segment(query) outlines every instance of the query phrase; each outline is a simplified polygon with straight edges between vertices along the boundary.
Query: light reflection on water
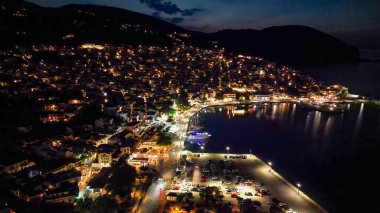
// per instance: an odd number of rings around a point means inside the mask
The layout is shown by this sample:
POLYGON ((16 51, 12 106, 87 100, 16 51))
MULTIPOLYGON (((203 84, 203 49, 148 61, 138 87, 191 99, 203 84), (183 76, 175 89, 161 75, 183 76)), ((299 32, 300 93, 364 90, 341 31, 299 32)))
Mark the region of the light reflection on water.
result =
POLYGON ((357 137, 359 130, 361 126, 362 119, 364 108, 364 103, 361 103, 360 105, 360 109, 357 117, 355 126, 354 131, 354 137, 357 137))
MULTIPOLYGON (((274 131, 279 130, 285 137, 280 140, 290 140, 293 138, 304 137, 303 140, 322 141, 326 142, 337 138, 341 141, 354 141, 359 135, 363 125, 363 119, 365 112, 365 104, 353 104, 346 107, 347 111, 344 113, 326 113, 307 109, 301 105, 285 103, 280 104, 247 106, 243 109, 232 106, 214 108, 210 108, 206 111, 201 112, 195 118, 197 124, 202 123, 206 124, 206 129, 210 127, 209 132, 215 136, 211 138, 210 146, 216 149, 220 141, 213 141, 219 134, 218 129, 214 129, 207 124, 213 124, 215 119, 220 120, 219 125, 226 125, 228 130, 229 123, 223 117, 229 118, 234 124, 238 120, 243 123, 239 124, 244 129, 248 126, 253 126, 259 129, 265 127, 265 133, 270 131, 273 126, 274 131)), ((374 132, 378 131, 378 124, 372 125, 367 131, 371 130, 374 132)), ((369 116, 380 118, 378 111, 371 110, 372 115, 369 116)), ((245 137, 243 133, 240 134, 239 128, 236 129, 240 139, 245 137)), ((222 135, 229 134, 230 131, 225 131, 222 135)), ((259 133, 255 137, 265 137, 259 133)), ((236 151, 241 152, 238 148, 236 151)))
POLYGON ((328 116, 324 129, 323 136, 323 140, 327 141, 325 140, 327 140, 329 135, 331 134, 330 132, 332 128, 334 122, 334 118, 330 116, 329 118, 328 116))

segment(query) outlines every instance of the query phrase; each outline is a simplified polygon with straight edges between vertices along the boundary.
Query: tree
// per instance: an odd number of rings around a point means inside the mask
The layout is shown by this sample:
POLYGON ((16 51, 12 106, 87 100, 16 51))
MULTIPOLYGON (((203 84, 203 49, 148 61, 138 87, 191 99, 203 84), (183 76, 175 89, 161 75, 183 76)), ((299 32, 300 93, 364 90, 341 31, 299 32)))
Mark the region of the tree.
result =
POLYGON ((272 202, 276 205, 277 205, 281 202, 276 198, 274 197, 273 199, 272 197, 272 202))
POLYGON ((172 116, 169 116, 166 122, 173 122, 174 120, 172 116))
POLYGON ((217 92, 215 96, 215 99, 218 100, 223 100, 223 98, 224 98, 222 93, 221 92, 217 92))
POLYGON ((103 196, 101 197, 96 199, 94 204, 95 210, 96 213, 116 213, 118 208, 117 204, 114 198, 112 198, 108 196, 103 196))
POLYGON ((223 203, 221 207, 220 208, 220 212, 227 213, 231 213, 232 211, 230 203, 223 203))
POLYGON ((74 212, 83 213, 113 213, 117 212, 118 207, 116 202, 115 199, 108 196, 102 196, 94 200, 90 199, 91 198, 79 199, 77 202, 74 209, 74 212))
POLYGON ((216 204, 221 202, 218 201, 220 201, 224 198, 219 196, 221 195, 221 194, 218 188, 218 187, 213 186, 215 187, 206 187, 205 190, 201 191, 200 194, 201 198, 203 198, 207 204, 212 206, 215 208, 222 207, 216 204))
POLYGON ((94 208, 94 204, 93 200, 89 198, 84 198, 86 199, 78 199, 74 208, 74 212, 86 213, 90 213, 93 212, 94 208))
POLYGON ((172 116, 176 114, 177 113, 175 109, 171 108, 165 108, 167 109, 163 109, 162 112, 163 114, 167 114, 172 116))
POLYGON ((261 207, 261 203, 257 201, 253 201, 250 199, 246 199, 241 203, 240 208, 243 213, 249 213, 253 212, 251 213, 259 212, 259 208, 261 207))
POLYGON ((269 212, 272 213, 282 213, 283 211, 278 207, 273 205, 273 206, 270 207, 269 212))
POLYGON ((112 166, 112 170, 111 175, 108 182, 106 186, 106 189, 111 193, 109 194, 113 195, 122 200, 124 200, 129 197, 132 191, 132 188, 135 182, 137 175, 135 168, 129 165, 125 162, 125 158, 121 157, 118 162, 114 163, 112 166))
MULTIPOLYGON (((0 176, 0 192, 1 190, 0 197, 0 206, 3 207, 5 203, 6 204, 10 206, 14 206, 18 208, 19 208, 24 204, 23 200, 20 199, 11 192, 12 189, 18 189, 16 182, 16 178, 15 180, 11 175, 3 174, 1 175, 0 176)), ((16 211, 19 209, 15 209, 16 211)))
POLYGON ((81 116, 82 114, 83 120, 84 120, 90 123, 93 123, 96 119, 97 118, 101 115, 101 106, 99 105, 93 104, 86 106, 81 112, 81 116))
POLYGON ((159 140, 158 140, 157 144, 162 145, 170 145, 172 143, 172 139, 170 135, 167 134, 169 133, 161 132, 157 135, 159 136, 159 140))
POLYGON ((191 108, 190 104, 188 100, 187 95, 186 93, 180 93, 177 100, 176 101, 176 102, 178 109, 182 110, 186 110, 190 108, 191 108))

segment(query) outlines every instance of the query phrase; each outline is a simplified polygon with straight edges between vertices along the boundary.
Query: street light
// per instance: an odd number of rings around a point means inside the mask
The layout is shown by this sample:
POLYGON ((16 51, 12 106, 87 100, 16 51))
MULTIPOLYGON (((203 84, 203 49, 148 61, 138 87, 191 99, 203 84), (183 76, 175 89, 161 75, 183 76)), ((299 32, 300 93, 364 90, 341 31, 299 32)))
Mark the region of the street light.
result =
POLYGON ((226 147, 227 155, 229 154, 230 147, 228 146, 226 147))
POLYGON ((299 196, 299 193, 301 185, 300 183, 297 183, 297 193, 299 196))
POLYGON ((271 172, 272 162, 268 162, 269 168, 268 172, 271 172))
POLYGON ((204 146, 201 146, 202 154, 203 155, 204 146))

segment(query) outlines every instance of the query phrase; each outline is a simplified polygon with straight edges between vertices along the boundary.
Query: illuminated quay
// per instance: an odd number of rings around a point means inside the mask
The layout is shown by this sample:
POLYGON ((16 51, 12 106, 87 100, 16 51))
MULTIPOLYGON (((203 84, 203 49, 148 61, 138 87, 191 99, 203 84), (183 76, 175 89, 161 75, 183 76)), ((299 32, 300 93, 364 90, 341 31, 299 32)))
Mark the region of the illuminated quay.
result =
MULTIPOLYGON (((287 206, 286 212, 327 212, 307 195, 303 193, 301 183, 290 183, 279 174, 272 167, 276 164, 272 162, 266 163, 256 156, 251 154, 235 154, 230 152, 229 154, 205 153, 188 153, 187 156, 195 164, 187 167, 181 172, 193 170, 193 174, 192 178, 183 180, 179 179, 172 184, 172 189, 167 191, 167 193, 174 192, 180 193, 186 191, 191 191, 195 188, 210 187, 217 187, 218 193, 224 196, 223 200, 232 204, 233 211, 239 211, 239 199, 251 199, 258 200, 262 205, 262 210, 269 211, 271 206, 276 205, 271 199, 275 197, 281 202, 280 206, 287 206), (228 163, 233 165, 229 176, 232 176, 231 180, 225 179, 227 171, 220 166, 221 161, 228 163), (208 174, 213 173, 209 168, 210 162, 216 166, 216 175, 212 175, 208 176, 208 174), (239 178, 239 184, 236 184, 239 178)), ((197 196, 198 192, 193 192, 196 201, 200 202, 200 198, 197 196)))

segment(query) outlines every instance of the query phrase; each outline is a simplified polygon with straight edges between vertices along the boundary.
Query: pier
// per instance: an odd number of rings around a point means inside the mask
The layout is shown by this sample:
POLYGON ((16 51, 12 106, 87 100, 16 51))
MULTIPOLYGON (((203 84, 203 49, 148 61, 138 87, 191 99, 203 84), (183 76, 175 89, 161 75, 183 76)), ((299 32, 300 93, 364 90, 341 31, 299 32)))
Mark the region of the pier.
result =
MULTIPOLYGON (((214 186, 218 187, 224 197, 223 200, 231 203, 233 212, 238 211, 238 201, 237 197, 259 201, 263 210, 269 213, 269 209, 273 204, 271 199, 276 198, 288 207, 288 212, 307 213, 323 213, 327 211, 320 206, 308 196, 302 192, 302 187, 296 183, 290 183, 278 173, 269 165, 256 156, 251 154, 236 154, 198 153, 193 153, 186 156, 192 163, 187 165, 185 171, 193 174, 191 179, 187 179, 177 180, 167 192, 175 192, 179 193, 187 191, 197 191, 193 188, 199 186, 214 186), (221 161, 230 161, 233 166, 233 170, 237 173, 233 173, 231 181, 226 181, 223 174, 223 169, 218 166, 221 161), (250 176, 253 180, 251 184, 238 183, 238 176, 250 176), (206 162, 211 162, 216 165, 213 174, 209 176, 210 172, 206 172, 206 162), (259 190, 265 190, 269 193, 265 195, 258 194, 259 190), (233 156, 240 156, 235 158, 233 156)), ((193 192, 196 202, 202 202, 197 192, 193 192)))

